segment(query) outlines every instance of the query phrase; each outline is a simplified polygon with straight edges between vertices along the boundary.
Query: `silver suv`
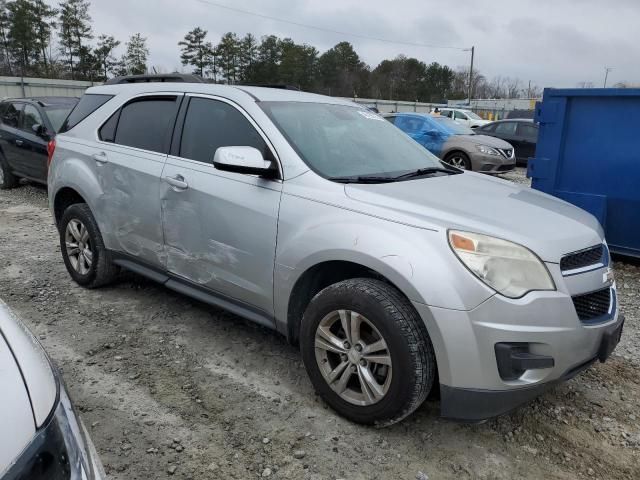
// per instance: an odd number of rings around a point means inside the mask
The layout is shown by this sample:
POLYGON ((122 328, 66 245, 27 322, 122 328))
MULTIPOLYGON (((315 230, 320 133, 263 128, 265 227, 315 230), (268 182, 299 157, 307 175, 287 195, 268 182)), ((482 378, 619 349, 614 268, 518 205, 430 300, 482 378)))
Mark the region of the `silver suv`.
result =
POLYGON ((571 377, 597 360, 605 361, 619 340, 623 320, 616 303, 616 291, 602 229, 593 216, 558 199, 505 181, 456 169, 443 163, 379 115, 344 100, 282 89, 188 83, 137 83, 89 88, 57 137, 49 172, 49 200, 59 230, 63 258, 72 279, 81 285, 92 289, 110 282, 123 267, 208 304, 218 306, 273 329, 300 346, 304 364, 315 389, 339 413, 356 422, 384 425, 399 421, 418 408, 431 391, 440 391, 442 416, 473 422, 501 414, 538 395, 546 385, 571 377))

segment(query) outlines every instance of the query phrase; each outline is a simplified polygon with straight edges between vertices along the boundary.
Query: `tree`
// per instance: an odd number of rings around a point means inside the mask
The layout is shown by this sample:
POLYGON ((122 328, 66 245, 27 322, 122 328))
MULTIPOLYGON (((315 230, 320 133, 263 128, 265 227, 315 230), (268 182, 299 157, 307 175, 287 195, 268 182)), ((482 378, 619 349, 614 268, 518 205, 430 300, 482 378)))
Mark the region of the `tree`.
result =
POLYGON ((298 87, 303 90, 309 90, 313 88, 316 76, 318 57, 318 52, 315 48, 305 44, 300 45, 287 38, 282 40, 280 44, 281 56, 278 71, 277 82, 298 87))
POLYGON ((32 61, 38 54, 37 34, 35 28, 36 20, 32 3, 28 0, 16 0, 7 3, 7 7, 9 23, 8 38, 8 43, 11 54, 17 62, 20 67, 21 76, 27 75, 31 65, 32 61))
POLYGON ((367 90, 369 71, 368 67, 359 57, 349 42, 340 42, 319 57, 318 64, 320 77, 323 89, 330 95, 351 97, 354 96, 364 96, 368 93, 367 90))
POLYGON ((49 6, 42 0, 31 0, 33 13, 34 26, 37 47, 41 55, 45 74, 50 76, 50 65, 51 61, 48 58, 47 50, 51 41, 51 37, 52 29, 56 27, 54 19, 58 13, 57 10, 49 6))
POLYGON ((106 81, 108 75, 112 70, 117 61, 113 55, 113 51, 120 45, 120 41, 117 41, 113 36, 103 35, 98 36, 98 45, 93 51, 93 55, 98 68, 106 81))
POLYGON ((229 32, 224 34, 220 42, 216 48, 219 68, 227 84, 235 84, 237 80, 239 63, 238 55, 240 50, 240 41, 238 37, 235 33, 229 32))
POLYGON ((87 72, 79 71, 74 65, 74 58, 78 58, 84 66, 88 65, 87 59, 80 58, 80 54, 85 55, 91 51, 87 48, 83 49, 84 42, 93 38, 91 26, 91 18, 89 14, 89 4, 88 0, 65 0, 60 4, 59 17, 59 23, 60 27, 59 38, 61 52, 68 58, 69 67, 72 79, 76 77, 76 73, 81 77, 88 78, 87 72))
POLYGON ((147 58, 149 54, 149 51, 146 45, 146 38, 142 37, 140 33, 132 35, 126 45, 126 51, 124 59, 127 72, 131 75, 144 74, 147 70, 147 58))
POLYGON ((241 82, 249 83, 255 72, 258 53, 258 45, 255 37, 251 33, 247 33, 240 41, 238 47, 238 76, 241 82))
POLYGON ((204 77, 205 71, 211 64, 213 60, 213 48, 211 43, 206 41, 207 31, 197 27, 185 35, 184 39, 177 44, 182 47, 181 60, 183 65, 191 65, 195 68, 194 73, 204 77))
POLYGON ((251 71, 247 81, 259 84, 273 83, 277 81, 279 75, 278 71, 282 53, 282 45, 280 39, 273 35, 262 37, 261 43, 257 48, 257 56, 256 61, 251 71))

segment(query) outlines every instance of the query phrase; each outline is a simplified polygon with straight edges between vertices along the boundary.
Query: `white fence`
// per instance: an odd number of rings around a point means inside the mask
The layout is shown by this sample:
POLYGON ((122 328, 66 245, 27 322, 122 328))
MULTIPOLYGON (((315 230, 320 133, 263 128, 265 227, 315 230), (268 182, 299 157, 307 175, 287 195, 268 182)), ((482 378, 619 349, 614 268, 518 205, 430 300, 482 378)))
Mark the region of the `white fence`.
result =
POLYGON ((48 96, 56 96, 79 97, 83 94, 86 89, 99 83, 87 81, 64 80, 40 78, 18 77, 10 77, 0 76, 0 98, 18 98, 48 96))

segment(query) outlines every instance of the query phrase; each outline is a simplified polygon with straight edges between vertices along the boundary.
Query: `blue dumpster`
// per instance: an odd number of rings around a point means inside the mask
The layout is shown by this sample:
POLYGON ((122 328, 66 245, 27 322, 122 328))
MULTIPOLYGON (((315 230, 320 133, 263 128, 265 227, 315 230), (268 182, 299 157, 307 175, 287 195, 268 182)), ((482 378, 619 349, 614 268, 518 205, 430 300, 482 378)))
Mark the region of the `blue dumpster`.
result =
POLYGON ((604 229, 611 251, 640 258, 640 89, 545 89, 542 101, 536 105, 535 119, 540 125, 535 157, 529 160, 527 176, 532 179, 532 188, 548 193, 583 208, 597 217, 604 229))

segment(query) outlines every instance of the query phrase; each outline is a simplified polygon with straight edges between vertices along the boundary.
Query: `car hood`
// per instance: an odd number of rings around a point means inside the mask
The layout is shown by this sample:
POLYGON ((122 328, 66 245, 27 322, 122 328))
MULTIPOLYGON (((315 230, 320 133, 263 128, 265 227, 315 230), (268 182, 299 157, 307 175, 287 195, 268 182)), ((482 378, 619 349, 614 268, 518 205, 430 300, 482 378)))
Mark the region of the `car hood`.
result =
POLYGON ((563 254, 593 246, 603 241, 603 232, 597 220, 590 214, 568 203, 537 191, 503 180, 471 172, 456 175, 431 177, 401 182, 378 184, 345 184, 345 194, 360 204, 359 210, 366 212, 369 208, 372 214, 423 228, 434 229, 458 229, 491 235, 527 246, 545 261, 557 263, 563 254))
POLYGON ((23 380, 23 386, 27 388, 33 411, 32 417, 37 427, 41 426, 49 416, 56 402, 58 391, 58 386, 49 359, 38 341, 24 325, 0 299, 0 333, 10 348, 19 367, 23 380))
POLYGON ((21 374, 20 369, 4 336, 0 332, 0 384, 2 388, 0 395, 0 433, 0 478, 30 442, 35 433, 35 424, 28 393, 21 374))
POLYGON ((467 135, 458 135, 458 137, 462 137, 468 142, 474 144, 481 145, 485 145, 490 147, 504 149, 509 149, 514 147, 510 144, 504 140, 498 138, 485 135, 473 134, 469 134, 467 135))

